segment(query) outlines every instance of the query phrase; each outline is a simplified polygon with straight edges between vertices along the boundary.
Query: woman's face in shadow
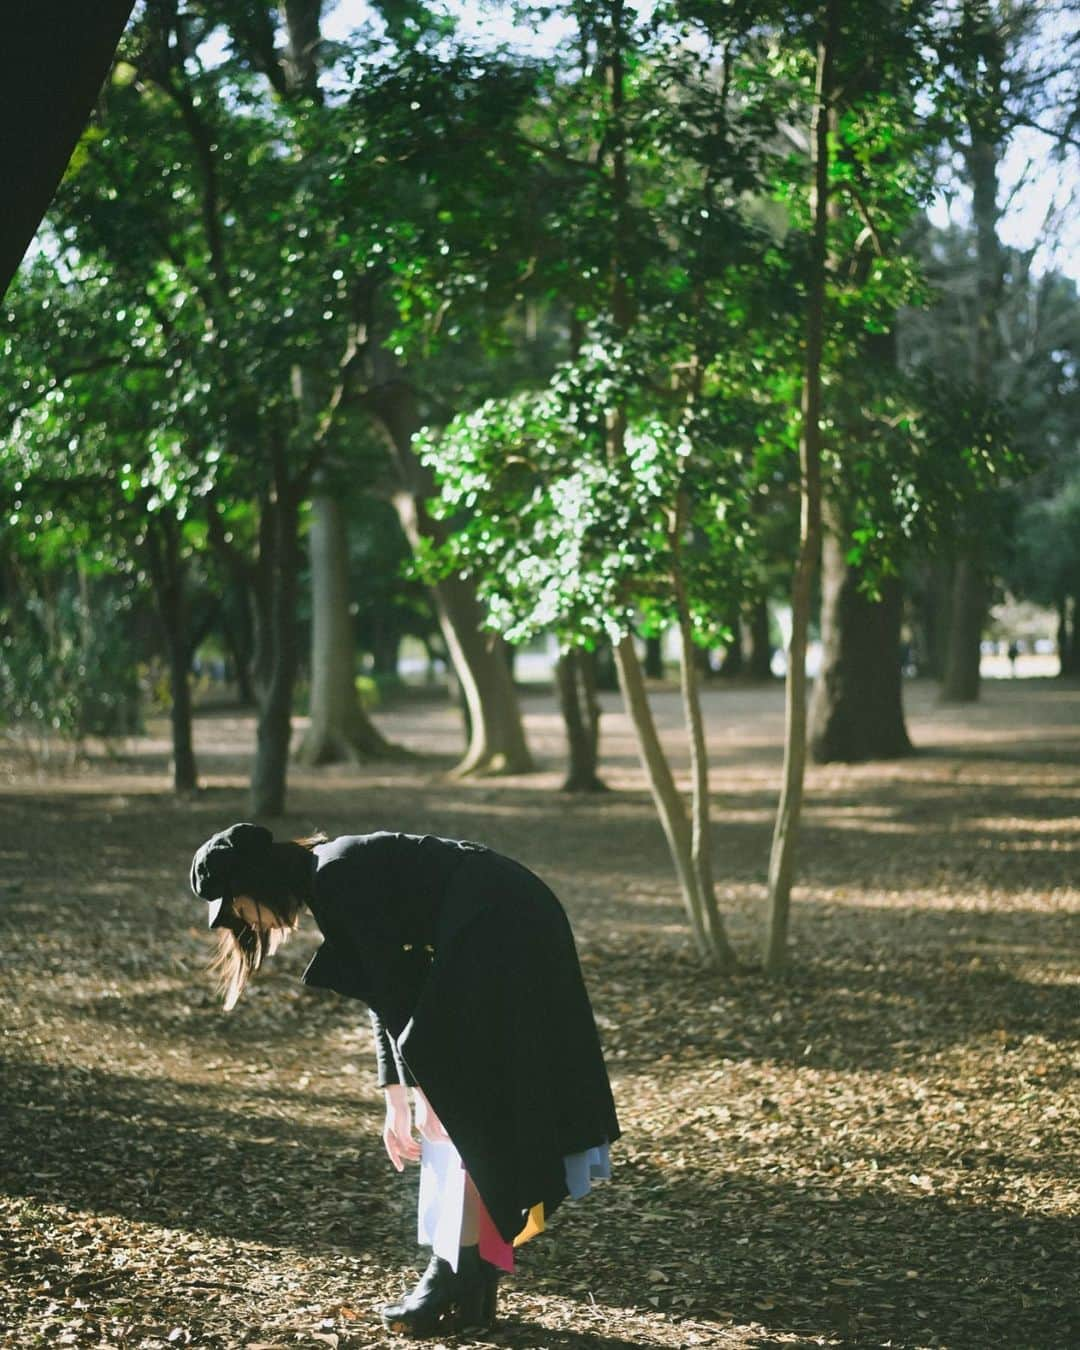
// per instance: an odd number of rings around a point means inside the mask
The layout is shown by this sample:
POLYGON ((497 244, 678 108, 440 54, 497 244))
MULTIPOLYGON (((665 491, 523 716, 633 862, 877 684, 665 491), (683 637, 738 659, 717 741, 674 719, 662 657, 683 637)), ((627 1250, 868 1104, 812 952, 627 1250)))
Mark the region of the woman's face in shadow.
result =
POLYGON ((260 906, 255 899, 247 895, 235 895, 231 902, 232 911, 249 926, 257 930, 261 930, 273 926, 273 915, 260 906))

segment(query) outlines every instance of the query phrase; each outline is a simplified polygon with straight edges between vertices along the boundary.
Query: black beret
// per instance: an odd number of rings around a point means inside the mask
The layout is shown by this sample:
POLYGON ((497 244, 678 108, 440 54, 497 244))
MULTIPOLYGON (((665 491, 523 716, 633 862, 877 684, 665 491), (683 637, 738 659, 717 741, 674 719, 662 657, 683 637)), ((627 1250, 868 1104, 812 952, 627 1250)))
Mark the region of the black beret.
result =
POLYGON ((212 836, 196 851, 192 861, 190 879, 192 890, 197 897, 209 903, 208 922, 212 929, 228 920, 228 904, 235 894, 245 894, 251 883, 262 875, 269 860, 273 837, 271 831, 259 825, 241 821, 212 836))

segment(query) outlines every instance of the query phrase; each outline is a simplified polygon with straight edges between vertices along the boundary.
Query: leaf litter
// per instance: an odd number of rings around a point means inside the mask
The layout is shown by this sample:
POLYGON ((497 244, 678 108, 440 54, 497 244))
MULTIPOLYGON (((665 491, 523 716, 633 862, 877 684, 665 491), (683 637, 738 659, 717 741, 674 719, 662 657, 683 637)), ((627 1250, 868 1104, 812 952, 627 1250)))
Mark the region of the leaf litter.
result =
MULTIPOLYGON (((1080 692, 1052 681, 993 688, 978 709, 942 711, 916 689, 911 730, 927 752, 905 762, 812 770, 794 922, 797 964, 787 981, 772 986, 751 969, 725 982, 701 970, 689 952, 663 845, 619 714, 604 718, 610 796, 575 804, 555 792, 559 752, 550 703, 527 699, 529 727, 550 762, 537 777, 450 786, 431 759, 293 776, 287 832, 395 828, 483 838, 551 878, 574 922, 624 1125, 613 1181, 559 1211, 504 1284, 499 1325, 484 1338, 446 1337, 446 1345, 546 1350, 839 1345, 1060 1347, 1080 1343, 1077 999, 1080 692)), ((227 1018, 218 1011, 203 973, 209 945, 185 886, 189 852, 210 831, 244 815, 245 719, 202 717, 199 744, 218 753, 204 793, 180 803, 164 791, 160 741, 88 757, 74 771, 45 773, 0 751, 3 873, 0 882, 0 982, 5 1027, 0 1072, 0 1347, 114 1347, 125 1350, 390 1347, 376 1311, 415 1279, 415 1173, 399 1179, 384 1159, 364 1011, 296 983, 316 936, 303 930, 227 1018)), ((753 950, 776 779, 778 690, 711 693, 718 885, 740 950, 753 950)), ((450 714, 423 703, 386 716, 389 731, 408 743, 438 743, 450 714)))

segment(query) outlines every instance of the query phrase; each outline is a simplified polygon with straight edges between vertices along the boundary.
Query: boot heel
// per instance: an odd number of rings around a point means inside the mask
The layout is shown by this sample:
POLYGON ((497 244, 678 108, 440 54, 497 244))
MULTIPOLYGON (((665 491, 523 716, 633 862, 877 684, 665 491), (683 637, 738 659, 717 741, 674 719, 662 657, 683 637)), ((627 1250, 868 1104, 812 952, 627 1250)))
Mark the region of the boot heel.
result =
POLYGON ((498 1271, 487 1263, 483 1261, 482 1268, 469 1275, 460 1290, 456 1302, 455 1326, 459 1331, 476 1330, 485 1330, 491 1327, 496 1320, 498 1271))

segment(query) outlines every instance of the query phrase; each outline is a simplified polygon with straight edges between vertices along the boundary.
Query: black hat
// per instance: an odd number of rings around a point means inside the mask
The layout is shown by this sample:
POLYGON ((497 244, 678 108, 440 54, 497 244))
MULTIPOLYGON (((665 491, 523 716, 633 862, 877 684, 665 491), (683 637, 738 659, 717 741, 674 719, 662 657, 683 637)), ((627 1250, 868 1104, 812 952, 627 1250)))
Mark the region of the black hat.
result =
POLYGON ((196 896, 208 902, 208 922, 211 929, 228 922, 229 912, 228 905, 235 894, 243 894, 257 887, 269 861, 273 837, 270 830, 255 824, 242 822, 234 824, 209 838, 196 852, 193 858, 190 875, 191 888, 196 896))

